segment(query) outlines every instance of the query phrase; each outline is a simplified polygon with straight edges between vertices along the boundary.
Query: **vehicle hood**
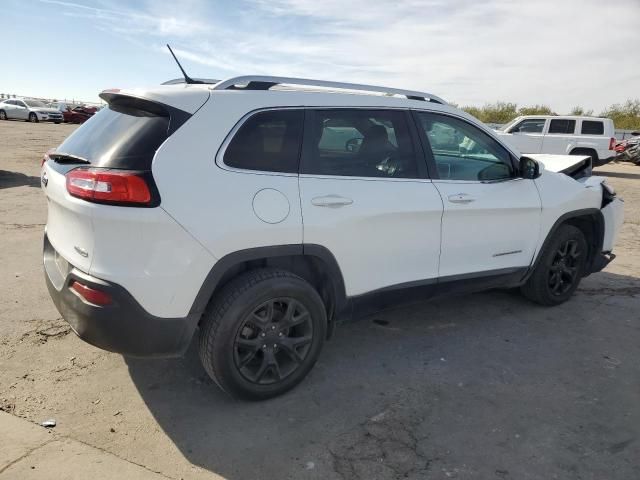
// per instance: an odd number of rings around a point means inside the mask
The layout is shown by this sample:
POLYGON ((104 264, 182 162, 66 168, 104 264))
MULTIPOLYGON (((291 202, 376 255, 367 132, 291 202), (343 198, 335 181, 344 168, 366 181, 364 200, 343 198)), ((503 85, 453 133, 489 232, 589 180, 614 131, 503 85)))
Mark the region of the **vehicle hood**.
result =
POLYGON ((545 170, 558 173, 563 173, 577 179, 581 177, 590 176, 592 168, 592 161, 590 156, 570 155, 536 154, 526 154, 526 156, 535 160, 542 164, 545 170))
POLYGON ((60 113, 60 111, 54 108, 46 107, 30 107, 29 110, 32 111, 43 113, 60 113))

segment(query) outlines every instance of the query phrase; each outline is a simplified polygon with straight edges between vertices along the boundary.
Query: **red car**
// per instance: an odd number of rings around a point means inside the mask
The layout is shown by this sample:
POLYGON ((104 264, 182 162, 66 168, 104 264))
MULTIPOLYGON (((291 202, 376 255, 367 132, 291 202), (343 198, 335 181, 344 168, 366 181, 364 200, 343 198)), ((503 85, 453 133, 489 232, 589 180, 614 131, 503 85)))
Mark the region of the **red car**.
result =
POLYGON ((80 124, 83 123, 96 113, 96 107, 77 106, 72 109, 68 107, 62 111, 64 120, 64 122, 69 123, 76 123, 80 124))

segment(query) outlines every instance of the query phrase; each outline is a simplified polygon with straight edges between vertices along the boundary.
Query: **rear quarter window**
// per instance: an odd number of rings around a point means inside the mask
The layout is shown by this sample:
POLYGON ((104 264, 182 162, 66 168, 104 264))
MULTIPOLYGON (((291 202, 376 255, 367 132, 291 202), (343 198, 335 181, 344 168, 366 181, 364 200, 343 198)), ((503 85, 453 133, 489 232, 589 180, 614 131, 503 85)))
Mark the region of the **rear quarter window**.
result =
POLYGON ((581 134, 592 135, 604 135, 604 125, 602 121, 591 121, 583 120, 581 128, 581 134))
POLYGON ((288 173, 297 173, 302 139, 302 133, 304 118, 304 110, 294 109, 293 110, 265 111, 256 113, 242 124, 233 137, 224 153, 223 162, 230 167, 249 170, 288 173))

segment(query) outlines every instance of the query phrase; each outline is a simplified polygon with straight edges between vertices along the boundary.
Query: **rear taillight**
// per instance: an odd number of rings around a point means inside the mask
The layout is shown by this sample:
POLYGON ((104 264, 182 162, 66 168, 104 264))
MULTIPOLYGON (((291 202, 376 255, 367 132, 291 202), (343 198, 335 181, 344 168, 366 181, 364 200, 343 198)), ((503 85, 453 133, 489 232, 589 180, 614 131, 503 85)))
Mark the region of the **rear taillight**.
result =
POLYGON ((77 281, 73 281, 71 285, 71 289, 88 302, 92 304, 102 306, 110 304, 112 302, 112 298, 108 293, 92 288, 77 281))
POLYGON ((152 194, 146 178, 141 174, 129 171, 94 168, 77 168, 66 173, 66 183, 67 191, 73 196, 89 201, 101 203, 137 205, 149 205, 152 200, 152 194))
POLYGON ((617 142, 617 140, 616 139, 612 137, 611 139, 610 137, 609 150, 614 150, 615 146, 617 142))

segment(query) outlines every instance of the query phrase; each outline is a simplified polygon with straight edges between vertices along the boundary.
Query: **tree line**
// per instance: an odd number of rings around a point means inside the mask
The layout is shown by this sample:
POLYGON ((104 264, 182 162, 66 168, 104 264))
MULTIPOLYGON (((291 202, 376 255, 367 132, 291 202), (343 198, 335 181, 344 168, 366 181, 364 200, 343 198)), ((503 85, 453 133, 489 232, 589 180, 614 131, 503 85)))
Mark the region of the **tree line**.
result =
MULTIPOLYGON (((500 102, 486 104, 482 107, 468 106, 461 107, 462 109, 485 123, 490 123, 505 124, 517 117, 523 115, 559 115, 546 105, 538 105, 518 107, 517 103, 504 102, 500 102)), ((614 122, 616 129, 631 130, 637 129, 640 130, 640 99, 630 99, 622 104, 614 104, 608 107, 598 114, 594 115, 594 110, 587 110, 580 106, 574 107, 568 114, 573 115, 596 116, 600 117, 611 118, 614 122)))

